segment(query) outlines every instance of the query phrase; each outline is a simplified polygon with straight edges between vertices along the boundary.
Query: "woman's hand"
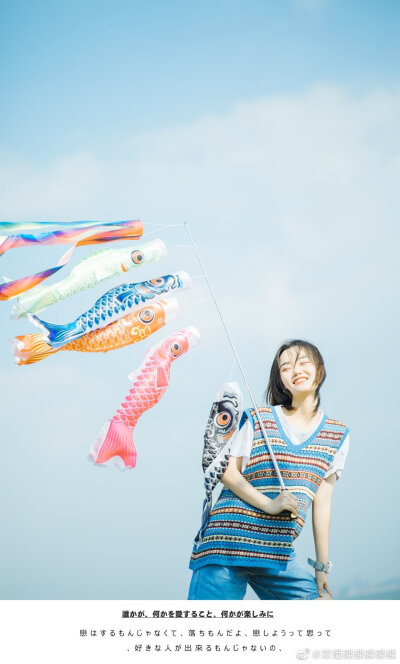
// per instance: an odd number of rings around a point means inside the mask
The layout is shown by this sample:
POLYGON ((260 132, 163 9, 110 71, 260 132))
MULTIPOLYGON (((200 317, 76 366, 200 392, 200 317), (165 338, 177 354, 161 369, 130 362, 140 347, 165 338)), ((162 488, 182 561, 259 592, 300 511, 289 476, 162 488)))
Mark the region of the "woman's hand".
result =
POLYGON ((287 490, 282 491, 276 498, 272 499, 266 496, 260 491, 250 484, 243 476, 241 472, 242 457, 236 457, 230 456, 227 468, 223 474, 220 481, 225 486, 246 502, 268 514, 276 515, 285 510, 288 510, 297 516, 298 509, 297 506, 297 498, 287 490))
POLYGON ((332 599, 332 594, 329 588, 327 578, 327 572, 315 570, 315 578, 317 585, 319 595, 321 599, 332 599))
POLYGON ((298 512, 297 498, 291 493, 287 490, 283 490, 274 500, 273 498, 265 511, 270 514, 275 515, 280 513, 285 510, 289 511, 296 516, 298 512))

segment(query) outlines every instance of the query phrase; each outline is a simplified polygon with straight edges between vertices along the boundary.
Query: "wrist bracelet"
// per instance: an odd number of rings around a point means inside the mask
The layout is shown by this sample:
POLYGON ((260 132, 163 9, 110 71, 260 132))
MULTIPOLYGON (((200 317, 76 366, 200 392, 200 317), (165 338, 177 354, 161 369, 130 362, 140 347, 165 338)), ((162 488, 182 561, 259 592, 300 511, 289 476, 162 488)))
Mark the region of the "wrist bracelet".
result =
POLYGON ((333 563, 329 560, 327 564, 321 563, 323 562, 313 560, 310 558, 308 558, 307 562, 318 571, 323 571, 329 573, 333 567, 333 563))

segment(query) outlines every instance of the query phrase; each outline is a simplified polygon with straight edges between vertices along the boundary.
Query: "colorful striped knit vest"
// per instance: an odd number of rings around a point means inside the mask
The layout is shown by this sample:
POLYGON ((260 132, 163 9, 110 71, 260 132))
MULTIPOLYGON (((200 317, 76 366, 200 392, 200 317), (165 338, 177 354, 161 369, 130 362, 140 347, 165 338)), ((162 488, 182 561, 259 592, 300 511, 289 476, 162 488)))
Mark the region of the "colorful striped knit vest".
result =
MULTIPOLYGON (((285 570, 293 545, 293 541, 300 533, 305 521, 308 509, 319 486, 337 451, 341 446, 348 432, 345 425, 324 415, 321 423, 308 439, 297 445, 293 444, 284 432, 275 409, 271 406, 258 409, 283 478, 286 487, 298 498, 298 516, 293 520, 287 510, 275 515, 268 514, 244 501, 227 488, 223 489, 212 510, 202 541, 194 544, 189 568, 193 570, 208 564, 273 567, 285 570)), ((250 458, 243 473, 248 482, 272 500, 280 493, 280 486, 254 409, 246 409, 243 414, 241 425, 247 416, 253 424, 253 443, 250 458)))

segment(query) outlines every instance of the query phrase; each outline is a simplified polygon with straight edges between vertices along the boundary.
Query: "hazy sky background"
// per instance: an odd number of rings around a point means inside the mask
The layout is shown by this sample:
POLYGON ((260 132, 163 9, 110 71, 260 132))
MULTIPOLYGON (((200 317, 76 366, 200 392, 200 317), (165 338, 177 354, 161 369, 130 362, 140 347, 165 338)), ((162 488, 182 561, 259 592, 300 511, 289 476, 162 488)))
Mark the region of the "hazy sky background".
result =
MULTIPOLYGON (((303 337, 318 345, 324 357, 328 376, 322 390, 322 410, 351 427, 351 447, 346 466, 334 492, 331 529, 332 591, 348 585, 378 584, 398 577, 399 534, 392 521, 397 505, 398 438, 391 419, 398 410, 398 336, 400 125, 399 45, 400 7, 398 2, 318 0, 178 2, 174 1, 0 2, 0 219, 10 220, 142 219, 147 239, 159 237, 169 246, 169 257, 126 275, 126 280, 137 281, 184 269, 195 277, 202 273, 183 225, 157 231, 157 226, 189 223, 251 386, 260 405, 275 351, 284 338, 303 337)), ((140 344, 106 354, 60 353, 33 366, 14 367, 7 338, 34 331, 28 322, 9 320, 10 303, 1 303, 1 428, 0 514, 2 531, 0 593, 1 599, 186 599, 191 573, 188 568, 193 539, 200 525, 203 491, 201 460, 204 430, 215 392, 230 377, 245 387, 227 339, 212 300, 203 278, 193 279, 193 289, 180 294, 181 317, 140 344), (172 365, 170 386, 160 403, 141 417, 134 434, 138 457, 136 468, 123 474, 113 467, 96 469, 85 459, 105 420, 112 416, 130 388, 127 376, 140 365, 145 349, 188 324, 198 327, 203 342, 172 365)), ((55 265, 64 248, 40 247, 12 250, 1 258, 1 274, 15 278, 55 265)), ((42 319, 62 323, 72 320, 121 279, 115 279, 42 312, 42 319)), ((314 553, 310 516, 296 547, 302 561, 314 553)), ((71 266, 97 248, 76 249, 71 266)))

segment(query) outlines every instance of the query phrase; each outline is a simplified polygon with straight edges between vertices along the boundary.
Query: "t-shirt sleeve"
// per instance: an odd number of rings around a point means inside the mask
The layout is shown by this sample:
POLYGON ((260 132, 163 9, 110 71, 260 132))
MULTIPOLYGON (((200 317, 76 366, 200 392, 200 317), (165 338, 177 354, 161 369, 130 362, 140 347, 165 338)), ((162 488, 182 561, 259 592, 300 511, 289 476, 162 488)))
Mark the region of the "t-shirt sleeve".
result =
POLYGON ((331 464, 324 475, 324 479, 325 479, 335 472, 336 472, 338 480, 344 467, 347 456, 349 448, 350 437, 348 433, 341 446, 338 451, 337 451, 331 464))
POLYGON ((244 470, 250 457, 253 440, 253 428, 251 422, 246 418, 239 431, 237 431, 232 442, 232 446, 230 450, 230 455, 236 457, 243 457, 241 470, 244 470))

